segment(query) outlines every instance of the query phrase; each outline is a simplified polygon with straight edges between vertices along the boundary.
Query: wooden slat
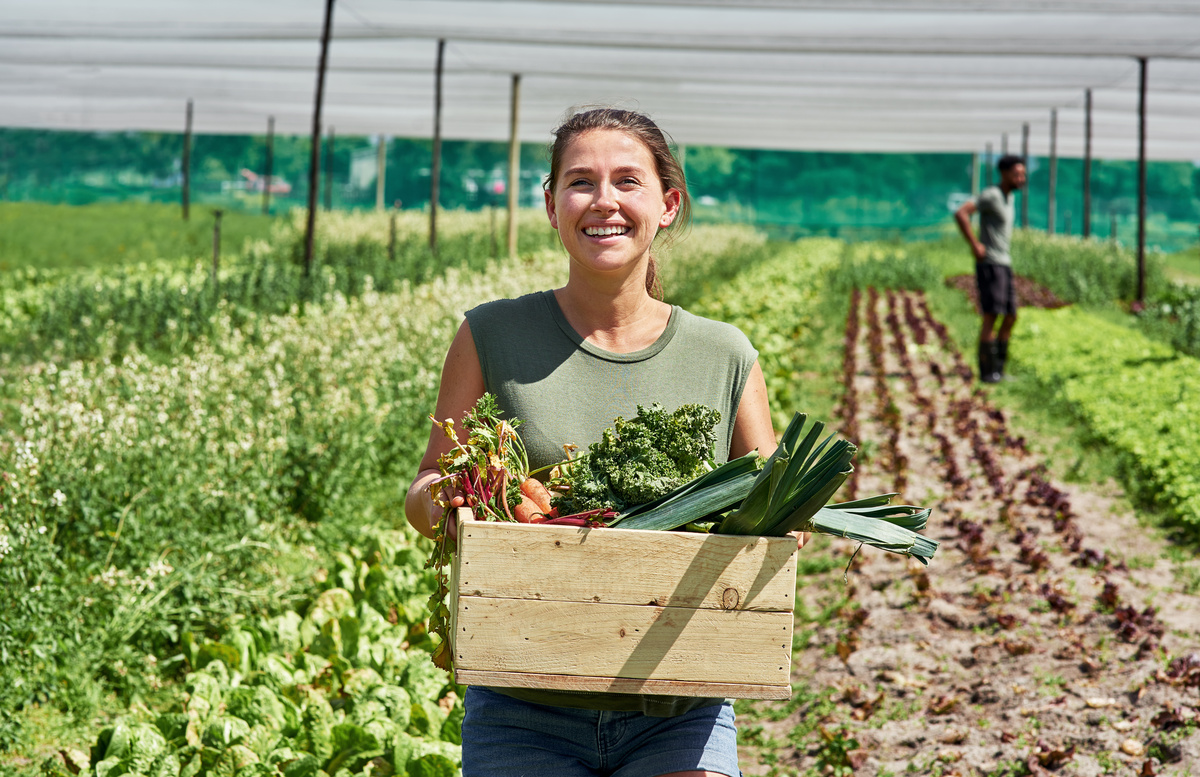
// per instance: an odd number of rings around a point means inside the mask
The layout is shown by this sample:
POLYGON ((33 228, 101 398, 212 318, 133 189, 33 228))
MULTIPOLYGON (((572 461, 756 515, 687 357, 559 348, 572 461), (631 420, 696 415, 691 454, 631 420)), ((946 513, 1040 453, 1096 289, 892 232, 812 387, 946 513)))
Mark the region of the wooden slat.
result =
POLYGON ((455 669, 455 682, 464 685, 540 689, 553 688, 557 690, 668 695, 716 698, 735 698, 774 700, 789 699, 792 693, 790 685, 757 685, 733 683, 706 683, 603 677, 592 677, 455 669))
POLYGON ((582 602, 566 602, 459 596, 454 637, 454 662, 457 669, 590 677, 631 678, 671 681, 783 686, 790 681, 793 613, 737 611, 582 602))
POLYGON ((612 529, 589 529, 490 522, 468 521, 460 524, 460 555, 457 584, 460 595, 743 610, 790 612, 794 610, 796 545, 794 539, 612 529))

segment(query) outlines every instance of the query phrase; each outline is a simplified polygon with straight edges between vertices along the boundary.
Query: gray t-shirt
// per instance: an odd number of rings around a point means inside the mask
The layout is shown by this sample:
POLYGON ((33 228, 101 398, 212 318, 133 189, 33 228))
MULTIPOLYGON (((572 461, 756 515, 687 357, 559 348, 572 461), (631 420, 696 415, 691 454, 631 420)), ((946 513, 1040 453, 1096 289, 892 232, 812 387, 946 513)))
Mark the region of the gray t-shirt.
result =
MULTIPOLYGON (((674 306, 666 330, 651 347, 628 354, 611 353, 586 342, 568 323, 551 290, 508 300, 490 302, 468 311, 466 317, 478 353, 486 390, 494 394, 506 417, 521 419, 519 430, 533 469, 563 461, 565 444, 573 444, 583 450, 612 426, 615 417, 633 418, 639 405, 661 404, 669 412, 686 403, 700 403, 720 411, 715 459, 718 464, 728 459, 735 416, 748 378, 758 354, 744 334, 732 325, 699 317, 674 306)), ((492 688, 508 696, 540 704, 590 709, 638 711, 666 718, 705 706, 722 703, 723 699, 654 695, 492 688)))
POLYGON ((639 405, 648 406, 656 402, 671 412, 684 403, 700 403, 718 410, 716 461, 727 461, 737 407, 757 353, 743 333, 732 325, 700 317, 674 306, 664 333, 650 347, 629 354, 610 353, 587 342, 569 325, 551 290, 511 300, 498 300, 476 307, 465 315, 478 353, 486 389, 496 395, 502 411, 523 421, 519 429, 534 469, 564 460, 564 444, 574 444, 583 450, 613 424, 615 417, 633 418, 639 405))
POLYGON ((1010 247, 1012 231, 1015 218, 1014 198, 1011 191, 1006 196, 999 186, 989 186, 982 191, 976 201, 976 207, 980 217, 980 241, 986 249, 984 262, 992 264, 1011 266, 1010 247))

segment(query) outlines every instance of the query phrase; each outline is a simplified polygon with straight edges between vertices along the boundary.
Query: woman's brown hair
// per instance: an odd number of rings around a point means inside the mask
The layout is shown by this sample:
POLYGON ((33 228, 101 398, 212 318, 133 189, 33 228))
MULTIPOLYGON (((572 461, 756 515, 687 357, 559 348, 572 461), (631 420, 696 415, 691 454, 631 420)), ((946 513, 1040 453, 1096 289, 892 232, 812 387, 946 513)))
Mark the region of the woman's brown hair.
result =
MULTIPOLYGON (((614 130, 624 132, 642 142, 651 154, 664 192, 673 188, 680 192, 680 204, 678 213, 668 230, 668 243, 671 236, 686 229, 691 218, 691 202, 683 169, 671 151, 668 139, 660 128, 646 115, 635 111, 613 108, 596 108, 573 113, 553 132, 554 138, 550 148, 550 170, 542 187, 552 194, 566 148, 577 137, 593 130, 614 130)), ((646 277, 646 290, 656 299, 663 299, 663 291, 655 260, 651 254, 646 277)))

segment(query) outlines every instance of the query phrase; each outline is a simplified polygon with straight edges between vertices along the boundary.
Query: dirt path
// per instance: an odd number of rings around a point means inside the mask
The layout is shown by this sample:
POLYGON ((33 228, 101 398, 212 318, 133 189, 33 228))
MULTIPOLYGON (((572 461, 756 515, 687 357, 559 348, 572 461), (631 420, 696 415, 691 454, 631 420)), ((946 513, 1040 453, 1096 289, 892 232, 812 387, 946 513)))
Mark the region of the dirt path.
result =
POLYGON ((1166 549, 1111 497, 1054 481, 972 380, 970 369, 917 293, 863 293, 852 306, 845 369, 855 389, 843 405, 842 434, 863 442, 857 479, 849 483, 859 496, 897 490, 899 502, 937 506, 926 534, 942 543, 930 566, 866 547, 850 562, 855 546, 832 540, 838 567, 803 579, 798 604, 792 702, 786 704, 756 703, 743 726, 745 774, 1130 775, 1200 774, 1200 563, 1171 561, 1166 549))

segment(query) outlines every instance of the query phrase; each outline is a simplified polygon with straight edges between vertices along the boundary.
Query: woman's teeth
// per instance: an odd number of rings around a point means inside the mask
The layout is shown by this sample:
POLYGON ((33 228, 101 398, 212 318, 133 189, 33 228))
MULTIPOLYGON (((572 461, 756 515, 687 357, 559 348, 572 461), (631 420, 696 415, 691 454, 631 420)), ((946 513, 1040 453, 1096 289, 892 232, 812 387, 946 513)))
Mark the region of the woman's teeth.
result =
POLYGON ((625 234, 630 228, 623 226, 608 226, 604 227, 589 227, 584 229, 585 234, 592 236, 608 236, 621 234, 625 234))

